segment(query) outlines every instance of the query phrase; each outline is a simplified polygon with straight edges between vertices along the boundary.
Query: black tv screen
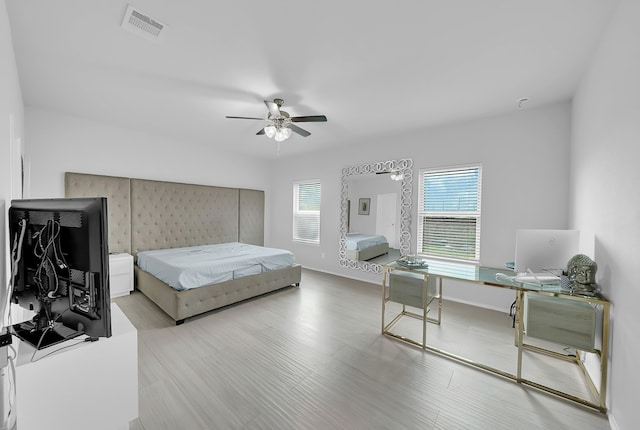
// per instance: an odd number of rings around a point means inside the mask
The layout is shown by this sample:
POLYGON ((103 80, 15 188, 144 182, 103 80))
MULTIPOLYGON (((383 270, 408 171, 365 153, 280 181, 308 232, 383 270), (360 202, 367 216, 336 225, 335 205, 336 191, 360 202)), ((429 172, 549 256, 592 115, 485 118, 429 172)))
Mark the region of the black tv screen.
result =
POLYGON ((9 246, 11 258, 11 302, 36 313, 32 318, 19 322, 10 320, 15 335, 39 349, 85 334, 91 337, 111 337, 108 243, 107 199, 103 197, 85 198, 13 200, 9 212, 9 246))

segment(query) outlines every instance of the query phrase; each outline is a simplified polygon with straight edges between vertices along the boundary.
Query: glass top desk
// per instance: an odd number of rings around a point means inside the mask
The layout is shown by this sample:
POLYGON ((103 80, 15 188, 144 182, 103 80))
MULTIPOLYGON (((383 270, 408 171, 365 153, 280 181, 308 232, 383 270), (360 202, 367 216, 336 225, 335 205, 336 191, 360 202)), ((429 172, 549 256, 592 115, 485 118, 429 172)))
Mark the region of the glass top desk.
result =
POLYGON ((434 260, 425 260, 427 267, 408 267, 396 261, 383 266, 382 293, 382 334, 395 338, 457 361, 495 373, 512 380, 581 404, 606 413, 606 398, 609 334, 610 302, 598 292, 573 291, 561 288, 560 284, 549 284, 521 283, 514 280, 515 272, 507 268, 499 269, 460 263, 443 262, 434 260), (461 281, 514 290, 516 295, 515 308, 515 344, 517 348, 516 371, 512 373, 455 354, 429 344, 427 336, 427 305, 432 303, 433 298, 437 299, 438 316, 428 320, 440 324, 442 308, 442 279, 461 281), (575 356, 563 354, 525 343, 524 306, 526 293, 538 296, 553 297, 590 304, 601 308, 601 348, 590 350, 598 356, 600 363, 600 379, 598 389, 585 367, 577 348, 575 356), (524 378, 522 374, 523 351, 525 349, 575 363, 579 366, 594 399, 583 398, 524 378), (395 301, 390 293, 390 273, 409 273, 412 277, 423 276, 423 311, 422 315, 406 311, 403 302, 403 312, 389 323, 385 325, 385 306, 390 301, 395 301), (423 319, 422 343, 395 333, 390 329, 404 315, 423 319), (427 291, 429 278, 436 278, 438 282, 438 292, 429 298, 427 291))

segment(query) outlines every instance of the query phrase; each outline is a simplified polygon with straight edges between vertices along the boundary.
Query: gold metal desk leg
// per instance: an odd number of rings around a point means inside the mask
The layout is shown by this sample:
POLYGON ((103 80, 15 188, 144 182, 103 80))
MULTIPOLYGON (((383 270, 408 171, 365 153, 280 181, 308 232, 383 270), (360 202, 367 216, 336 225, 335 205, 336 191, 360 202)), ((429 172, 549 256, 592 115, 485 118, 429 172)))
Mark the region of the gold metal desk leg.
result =
POLYGON ((442 290, 443 278, 439 276, 438 297, 438 324, 441 324, 442 311, 443 303, 442 290))
POLYGON ((387 272, 388 271, 383 269, 382 290, 382 306, 381 327, 381 333, 384 334, 385 328, 385 310, 386 292, 387 272))
POLYGON ((606 302, 602 304, 603 308, 602 323, 602 334, 601 357, 600 356, 601 364, 601 376, 599 393, 600 395, 600 407, 602 412, 606 411, 606 398, 608 369, 609 335, 610 302, 606 302))
POLYGON ((423 320, 422 347, 424 350, 426 347, 426 340, 427 318, 428 304, 429 300, 428 295, 428 279, 429 275, 424 275, 423 284, 423 291, 422 295, 423 305, 423 320))
POLYGON ((518 352, 517 357, 517 369, 516 380, 521 383, 522 380, 522 364, 523 342, 523 304, 524 291, 518 290, 516 294, 516 336, 518 352))

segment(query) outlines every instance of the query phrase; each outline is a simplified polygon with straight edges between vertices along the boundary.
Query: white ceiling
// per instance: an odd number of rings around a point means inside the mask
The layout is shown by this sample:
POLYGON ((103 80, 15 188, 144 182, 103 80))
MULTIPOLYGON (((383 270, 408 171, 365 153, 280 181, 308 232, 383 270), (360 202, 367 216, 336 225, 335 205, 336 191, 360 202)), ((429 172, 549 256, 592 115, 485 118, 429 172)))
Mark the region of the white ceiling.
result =
POLYGON ((180 142, 185 140, 266 158, 276 157, 275 141, 254 134, 265 125, 259 121, 225 119, 225 115, 265 117, 268 111, 262 101, 282 97, 290 115, 326 115, 329 122, 299 124, 313 134, 306 138, 295 135, 281 146, 280 157, 342 145, 361 143, 381 135, 412 132, 432 126, 517 110, 517 99, 529 97, 528 108, 570 99, 617 2, 613 0, 426 0, 378 1, 352 0, 297 1, 129 0, 134 7, 167 25, 159 41, 149 41, 123 29, 121 24, 128 2, 118 0, 6 0, 25 104, 161 135, 180 142))

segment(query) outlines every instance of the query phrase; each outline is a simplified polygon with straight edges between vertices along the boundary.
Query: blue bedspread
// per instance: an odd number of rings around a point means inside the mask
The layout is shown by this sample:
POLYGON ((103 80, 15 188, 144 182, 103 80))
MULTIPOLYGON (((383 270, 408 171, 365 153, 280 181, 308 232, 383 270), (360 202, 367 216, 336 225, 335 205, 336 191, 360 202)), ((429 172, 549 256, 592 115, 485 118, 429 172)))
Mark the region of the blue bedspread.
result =
POLYGON ((292 266, 295 264, 295 257, 291 251, 233 242, 229 243, 157 250, 139 252, 137 256, 137 265, 143 270, 151 274, 177 290, 185 290, 222 282, 260 273, 292 266))

